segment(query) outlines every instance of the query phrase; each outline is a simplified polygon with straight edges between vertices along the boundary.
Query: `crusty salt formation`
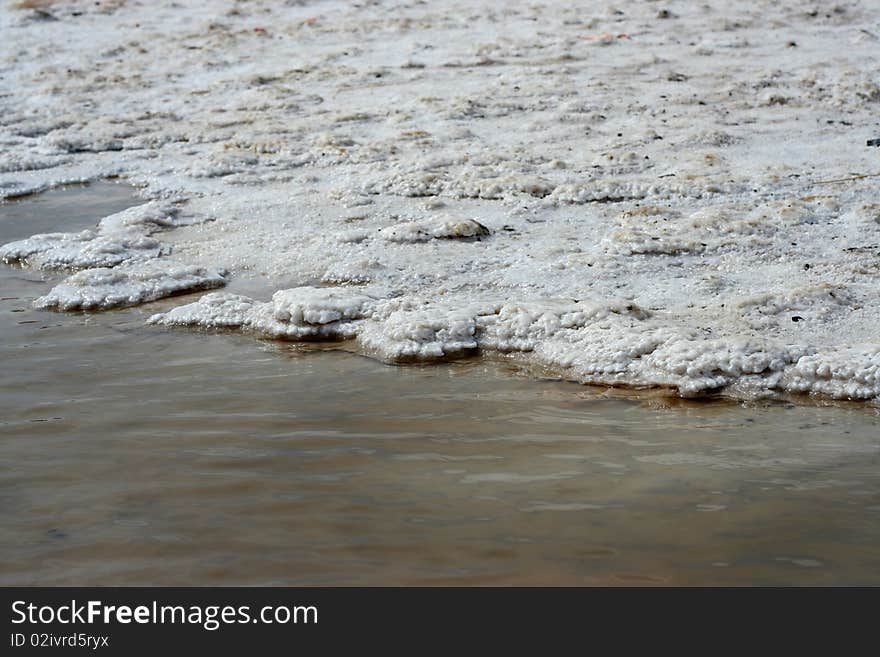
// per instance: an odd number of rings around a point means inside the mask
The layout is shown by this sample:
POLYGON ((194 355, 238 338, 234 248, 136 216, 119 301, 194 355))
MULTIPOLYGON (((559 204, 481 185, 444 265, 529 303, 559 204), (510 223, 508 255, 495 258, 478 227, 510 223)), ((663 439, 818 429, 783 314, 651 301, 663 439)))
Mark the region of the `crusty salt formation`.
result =
POLYGON ((260 291, 249 296, 214 293, 152 318, 155 323, 233 329, 286 340, 344 339, 365 353, 394 362, 439 360, 482 353, 520 359, 574 380, 614 385, 663 385, 690 396, 721 392, 742 397, 790 392, 876 400, 880 341, 880 205, 876 198, 877 150, 865 147, 880 108, 880 5, 858 0, 816 11, 796 3, 672 3, 664 21, 653 3, 631 3, 612 9, 600 2, 493 5, 442 0, 426 4, 276 3, 91 3, 75 0, 33 11, 0 6, 0 57, 6 94, 0 96, 0 199, 112 175, 139 185, 146 204, 99 221, 90 232, 38 235, 0 248, 0 260, 73 275, 40 302, 53 308, 100 308, 149 301, 192 280, 196 289, 229 280, 260 281, 260 291))
POLYGON ((294 340, 325 339, 344 339, 355 335, 357 326, 375 300, 369 296, 344 290, 307 286, 275 292, 271 302, 262 303, 240 295, 214 293, 204 296, 198 301, 149 318, 150 323, 174 326, 200 326, 206 328, 241 328, 265 337, 294 340))
POLYGON ((210 289, 223 286, 226 282, 223 273, 197 266, 168 265, 164 262, 152 260, 110 268, 93 268, 84 270, 70 276, 44 296, 35 300, 35 307, 69 311, 76 310, 102 310, 136 305, 181 293, 210 289))
POLYGON ((121 232, 106 236, 90 229, 76 233, 55 233, 35 235, 27 239, 7 244, 0 248, 0 257, 6 264, 18 264, 45 269, 78 270, 93 267, 112 267, 128 260, 144 257, 157 256, 161 254, 161 245, 157 240, 138 232, 121 232))
POLYGON ((168 251, 152 234, 185 224, 178 216, 179 210, 175 205, 151 201, 102 218, 94 229, 73 233, 42 234, 0 246, 0 260, 7 263, 47 270, 59 270, 76 272, 34 303, 38 308, 64 310, 102 310, 136 305, 180 293, 220 287, 226 283, 224 271, 161 259, 168 251))

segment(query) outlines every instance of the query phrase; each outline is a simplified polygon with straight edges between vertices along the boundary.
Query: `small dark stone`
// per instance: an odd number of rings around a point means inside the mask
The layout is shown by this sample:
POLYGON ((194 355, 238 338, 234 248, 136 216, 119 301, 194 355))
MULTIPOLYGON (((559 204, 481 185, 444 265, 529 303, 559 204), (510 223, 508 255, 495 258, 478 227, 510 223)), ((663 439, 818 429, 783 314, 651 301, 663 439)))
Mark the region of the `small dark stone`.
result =
POLYGON ((29 17, 31 20, 53 22, 59 20, 52 13, 46 10, 42 9, 35 9, 29 17))
POLYGON ((796 315, 791 317, 791 320, 796 323, 803 320, 805 319, 801 316, 796 315))

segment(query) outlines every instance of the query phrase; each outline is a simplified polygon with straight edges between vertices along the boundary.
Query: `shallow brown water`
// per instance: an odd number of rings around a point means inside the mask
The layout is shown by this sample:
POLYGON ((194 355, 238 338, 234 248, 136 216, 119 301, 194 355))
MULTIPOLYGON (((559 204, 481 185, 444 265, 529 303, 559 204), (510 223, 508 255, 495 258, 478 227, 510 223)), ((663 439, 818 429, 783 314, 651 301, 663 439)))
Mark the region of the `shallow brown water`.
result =
MULTIPOLYGON (((608 393, 571 384, 532 380, 503 365, 479 361, 424 367, 393 367, 340 351, 305 349, 233 335, 172 331, 143 325, 146 316, 181 299, 103 314, 57 314, 30 309, 30 302, 50 286, 35 272, 0 267, 0 573, 0 584, 206 585, 223 584, 880 584, 880 419, 872 406, 686 403, 608 393)), ((104 184, 0 205, 0 242, 47 230, 78 230, 132 202, 127 188, 104 184)))

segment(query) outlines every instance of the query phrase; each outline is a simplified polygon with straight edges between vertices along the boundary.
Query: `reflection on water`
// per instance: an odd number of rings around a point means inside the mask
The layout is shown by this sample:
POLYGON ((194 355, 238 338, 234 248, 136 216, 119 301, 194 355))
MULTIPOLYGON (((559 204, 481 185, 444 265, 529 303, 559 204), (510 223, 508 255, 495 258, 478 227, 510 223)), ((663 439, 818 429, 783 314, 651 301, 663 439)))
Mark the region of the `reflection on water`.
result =
MULTIPOLYGON (((257 342, 246 336, 176 332, 142 325, 146 316, 181 299, 101 315, 57 314, 32 310, 29 303, 49 286, 37 273, 2 267, 0 273, 0 461, 0 584, 652 584, 880 584, 880 422, 874 408, 780 404, 678 403, 525 378, 502 365, 478 361, 429 367, 391 367, 343 352, 257 342)), ((57 228, 80 229, 130 202, 123 189, 103 186, 92 208, 67 205, 57 228)), ((28 208, 29 201, 0 207, 0 238, 6 217, 28 208)), ((56 192, 35 201, 73 198, 56 192)))

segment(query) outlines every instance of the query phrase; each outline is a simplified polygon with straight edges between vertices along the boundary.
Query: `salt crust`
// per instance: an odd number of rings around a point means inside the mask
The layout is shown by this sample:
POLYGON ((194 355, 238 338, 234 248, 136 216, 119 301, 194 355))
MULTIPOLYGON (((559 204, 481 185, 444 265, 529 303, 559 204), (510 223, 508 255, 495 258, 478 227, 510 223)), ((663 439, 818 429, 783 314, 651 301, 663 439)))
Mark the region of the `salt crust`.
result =
POLYGON ((360 350, 390 361, 433 361, 486 351, 524 359, 573 380, 618 385, 665 385, 691 396, 720 390, 739 397, 798 391, 859 400, 878 397, 880 208, 870 181, 851 174, 876 170, 876 151, 863 146, 880 105, 880 53, 870 27, 880 20, 877 3, 855 0, 816 15, 797 4, 762 1, 744 8, 719 0, 660 21, 653 3, 632 3, 619 13, 598 2, 512 5, 500 13, 488 3, 463 6, 445 1, 407 5, 252 2, 229 11, 228 3, 95 3, 73 0, 34 11, 0 6, 0 64, 10 93, 0 96, 0 199, 117 175, 139 186, 147 203, 100 220, 91 231, 39 235, 0 247, 3 262, 71 275, 36 303, 57 309, 108 308, 221 285, 230 277, 259 272, 276 292, 269 302, 219 292, 151 318, 156 324, 230 328, 281 339, 354 339, 360 350), (319 282, 334 287, 290 286, 290 281, 319 282))

